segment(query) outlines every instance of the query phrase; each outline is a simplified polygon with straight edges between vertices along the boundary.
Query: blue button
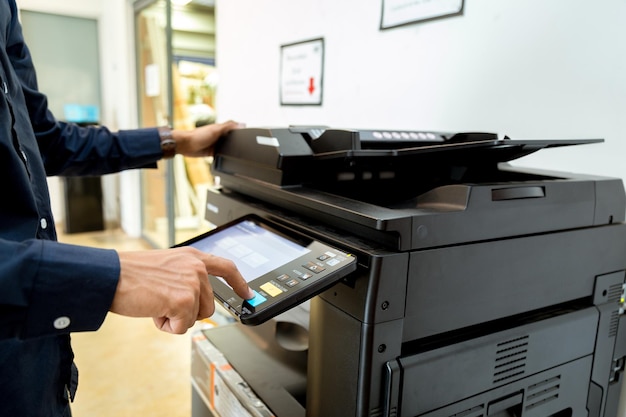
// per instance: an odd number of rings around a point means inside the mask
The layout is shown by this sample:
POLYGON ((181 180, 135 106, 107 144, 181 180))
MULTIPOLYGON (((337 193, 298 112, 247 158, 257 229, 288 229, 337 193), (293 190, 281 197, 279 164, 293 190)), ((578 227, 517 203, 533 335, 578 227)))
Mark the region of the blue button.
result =
POLYGON ((266 298, 260 295, 258 292, 254 291, 255 295, 255 297, 245 301, 248 303, 253 307, 255 307, 262 303, 266 301, 266 298))

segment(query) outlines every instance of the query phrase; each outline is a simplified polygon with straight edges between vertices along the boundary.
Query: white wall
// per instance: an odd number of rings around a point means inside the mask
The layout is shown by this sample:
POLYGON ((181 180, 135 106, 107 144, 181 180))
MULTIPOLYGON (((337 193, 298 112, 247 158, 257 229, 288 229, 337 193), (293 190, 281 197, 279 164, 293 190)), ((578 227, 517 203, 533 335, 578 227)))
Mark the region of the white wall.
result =
POLYGON ((35 11, 71 16, 97 19, 102 14, 102 0, 65 0, 61 2, 57 1, 41 0, 16 0, 17 4, 20 9, 25 9, 35 11))
MULTIPOLYGON (((98 21, 100 49, 102 100, 101 118, 103 124, 114 130, 137 127, 136 110, 136 93, 134 69, 134 46, 132 0, 65 0, 61 2, 45 0, 16 0, 20 9, 94 19, 98 21)), ((121 216, 122 227, 131 235, 136 236, 141 235, 140 219, 139 171, 129 171, 118 175, 103 176, 103 191, 105 195, 105 220, 112 220, 121 216)), ((59 219, 63 218, 60 203, 62 199, 62 191, 57 182, 51 181, 51 195, 55 217, 59 219)))
MULTIPOLYGON (((103 97, 103 111, 105 115, 104 124, 113 130, 131 129, 138 127, 137 114, 137 94, 135 66, 134 18, 132 6, 132 0, 100 0, 104 6, 100 21, 101 25, 101 50, 103 97)), ((117 194, 119 204, 121 227, 127 234, 137 237, 141 235, 141 213, 140 170, 130 170, 119 174, 119 189, 117 194)))
POLYGON ((217 63, 220 73, 218 108, 220 118, 235 118, 251 125, 324 124, 335 127, 461 130, 480 130, 506 134, 513 138, 605 138, 606 144, 584 146, 577 149, 544 150, 521 161, 530 166, 626 177, 626 165, 621 162, 626 150, 626 123, 622 122, 626 103, 626 3, 622 0, 604 0, 597 2, 578 0, 466 0, 464 15, 382 31, 378 30, 382 1, 345 0, 275 1, 240 0, 218 2, 217 13, 218 36, 217 63), (279 63, 280 45, 318 37, 326 38, 323 106, 319 107, 280 107, 279 102, 279 63))

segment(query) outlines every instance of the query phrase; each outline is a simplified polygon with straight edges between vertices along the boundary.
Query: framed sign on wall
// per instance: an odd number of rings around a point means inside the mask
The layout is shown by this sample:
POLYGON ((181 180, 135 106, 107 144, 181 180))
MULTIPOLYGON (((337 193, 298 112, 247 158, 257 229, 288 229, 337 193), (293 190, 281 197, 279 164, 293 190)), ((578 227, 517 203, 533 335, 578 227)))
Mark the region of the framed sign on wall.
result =
POLYGON ((380 29, 386 29, 439 18, 462 14, 464 4, 464 0, 382 0, 382 9, 380 29))
POLYGON ((280 95, 281 105, 321 105, 323 93, 324 47, 324 38, 320 38, 301 42, 283 45, 281 47, 280 88, 280 95))

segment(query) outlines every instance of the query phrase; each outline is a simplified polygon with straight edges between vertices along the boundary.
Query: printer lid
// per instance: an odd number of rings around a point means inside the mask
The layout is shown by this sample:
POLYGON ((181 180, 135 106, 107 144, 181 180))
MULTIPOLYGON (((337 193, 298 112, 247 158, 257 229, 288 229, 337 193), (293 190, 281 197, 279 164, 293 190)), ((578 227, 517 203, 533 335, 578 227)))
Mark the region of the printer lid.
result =
POLYGON ((424 248, 605 224, 623 219, 625 198, 622 182, 615 179, 516 168, 505 163, 541 149, 602 142, 602 139, 542 140, 516 140, 487 133, 411 132, 358 130, 292 126, 287 128, 247 128, 232 131, 217 145, 212 167, 224 190, 241 194, 313 218, 399 250, 424 248))
POLYGON ((323 126, 293 126, 284 128, 247 128, 231 131, 216 147, 213 169, 216 175, 227 174, 248 177, 274 185, 285 186, 315 184, 316 188, 323 188, 337 182, 363 182, 369 184, 381 181, 386 183, 395 182, 408 175, 421 182, 431 182, 437 178, 468 170, 477 171, 495 170, 499 163, 513 160, 545 148, 549 148, 602 142, 602 139, 535 140, 515 140, 492 133, 378 130, 333 129, 323 126))

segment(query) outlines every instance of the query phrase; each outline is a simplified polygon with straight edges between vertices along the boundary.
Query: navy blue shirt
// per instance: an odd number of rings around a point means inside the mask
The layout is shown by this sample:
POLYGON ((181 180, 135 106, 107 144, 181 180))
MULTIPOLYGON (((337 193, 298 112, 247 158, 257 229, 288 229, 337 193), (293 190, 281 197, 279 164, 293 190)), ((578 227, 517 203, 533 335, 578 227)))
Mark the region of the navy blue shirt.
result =
POLYGON ((162 157, 157 129, 145 129, 111 132, 103 127, 86 128, 56 120, 48 109, 46 97, 38 91, 35 70, 18 21, 17 7, 14 0, 0 0, 0 185, 0 371, 0 416, 61 416, 66 410, 69 398, 75 391, 77 380, 70 343, 70 332, 95 330, 101 325, 111 304, 119 277, 119 259, 115 251, 67 245, 57 242, 46 179, 47 175, 99 175, 152 164, 162 157))

